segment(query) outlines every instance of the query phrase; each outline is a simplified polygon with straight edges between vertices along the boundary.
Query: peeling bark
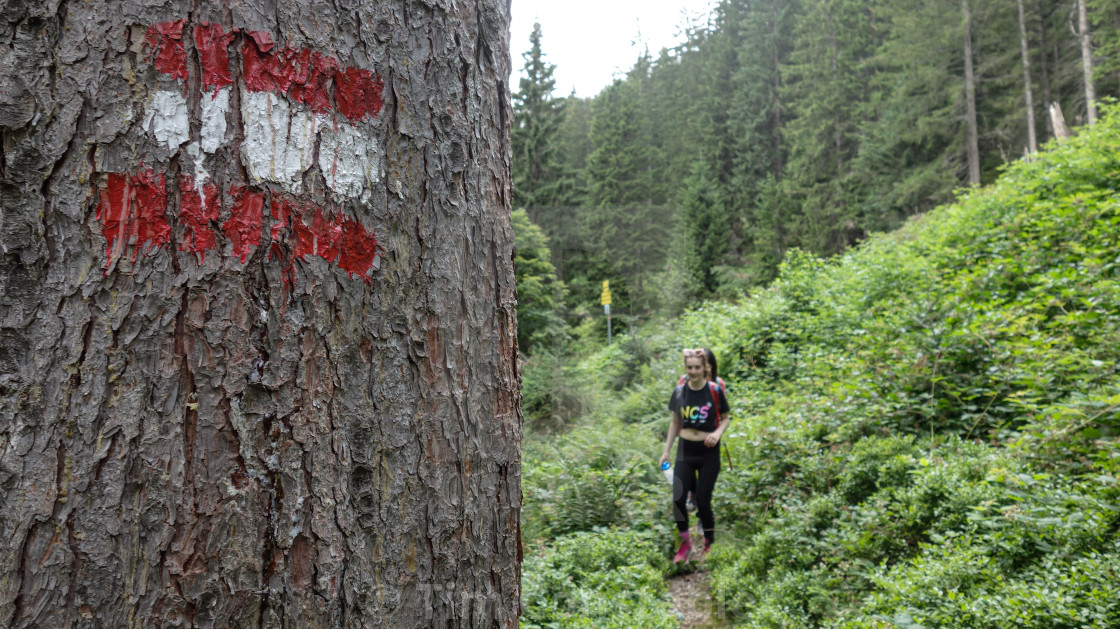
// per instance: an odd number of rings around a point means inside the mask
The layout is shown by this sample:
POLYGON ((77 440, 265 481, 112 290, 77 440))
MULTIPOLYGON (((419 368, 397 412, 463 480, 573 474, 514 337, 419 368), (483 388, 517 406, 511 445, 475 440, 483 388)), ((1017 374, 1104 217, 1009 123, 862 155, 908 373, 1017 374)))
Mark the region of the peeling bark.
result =
POLYGON ((519 609, 520 413, 516 353, 508 143, 508 0, 200 2, 47 2, 0 3, 0 544, 0 627, 516 627, 519 609), (264 54, 271 67, 247 65, 247 56, 264 54))

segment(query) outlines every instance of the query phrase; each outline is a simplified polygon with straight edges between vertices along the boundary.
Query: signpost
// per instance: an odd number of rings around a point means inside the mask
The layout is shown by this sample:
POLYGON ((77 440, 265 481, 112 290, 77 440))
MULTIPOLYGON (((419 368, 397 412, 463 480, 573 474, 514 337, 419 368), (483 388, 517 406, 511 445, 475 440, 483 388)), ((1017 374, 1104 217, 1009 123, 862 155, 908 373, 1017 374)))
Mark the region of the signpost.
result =
POLYGON ((611 295, 609 288, 609 280, 604 280, 602 284, 603 288, 601 296, 601 303, 603 306, 607 322, 608 341, 608 345, 611 345, 612 336, 611 317, 610 313, 611 295))

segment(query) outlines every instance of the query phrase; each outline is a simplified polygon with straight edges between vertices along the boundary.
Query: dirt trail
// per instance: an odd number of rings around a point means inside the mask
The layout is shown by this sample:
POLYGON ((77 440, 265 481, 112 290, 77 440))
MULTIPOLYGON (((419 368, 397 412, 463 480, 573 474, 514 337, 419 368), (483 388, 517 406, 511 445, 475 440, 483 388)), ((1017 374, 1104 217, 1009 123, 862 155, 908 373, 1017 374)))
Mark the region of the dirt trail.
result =
POLYGON ((680 620, 680 629, 724 629, 730 626, 710 592, 707 572, 694 572, 670 578, 668 582, 675 612, 680 620))

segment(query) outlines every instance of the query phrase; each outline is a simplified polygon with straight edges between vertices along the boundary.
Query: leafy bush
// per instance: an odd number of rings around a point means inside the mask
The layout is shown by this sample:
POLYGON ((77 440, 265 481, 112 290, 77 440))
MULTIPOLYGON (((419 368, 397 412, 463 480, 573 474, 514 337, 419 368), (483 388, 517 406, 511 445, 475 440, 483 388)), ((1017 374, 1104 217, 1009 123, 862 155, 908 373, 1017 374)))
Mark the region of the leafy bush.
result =
POLYGON ((522 629, 542 629, 556 627, 598 629, 631 629, 635 627, 654 629, 675 629, 678 625, 669 603, 663 577, 669 566, 663 548, 654 541, 656 533, 631 530, 598 529, 564 536, 540 552, 530 553, 524 562, 522 629))
POLYGON ((874 579, 881 590, 871 597, 859 617, 838 625, 846 628, 883 627, 882 621, 902 617, 908 618, 910 627, 942 627, 948 629, 1002 629, 1008 627, 1031 629, 1051 629, 1061 627, 1109 628, 1120 625, 1120 582, 1114 573, 1120 545, 1114 541, 1106 555, 1095 552, 1079 557, 1046 557, 1025 571, 1010 575, 1001 570, 997 561, 986 555, 983 541, 965 538, 955 543, 932 547, 920 557, 874 579))
POLYGON ((611 418, 586 422, 563 434, 538 435, 526 441, 523 454, 523 535, 530 540, 547 539, 573 532, 590 530, 596 527, 632 525, 648 528, 651 522, 662 520, 669 511, 671 492, 657 468, 657 447, 646 429, 621 423, 611 418))
POLYGON ((555 431, 567 426, 590 409, 594 403, 584 380, 579 373, 565 368, 562 359, 551 352, 539 351, 524 360, 522 367, 522 407, 526 424, 534 431, 555 431))

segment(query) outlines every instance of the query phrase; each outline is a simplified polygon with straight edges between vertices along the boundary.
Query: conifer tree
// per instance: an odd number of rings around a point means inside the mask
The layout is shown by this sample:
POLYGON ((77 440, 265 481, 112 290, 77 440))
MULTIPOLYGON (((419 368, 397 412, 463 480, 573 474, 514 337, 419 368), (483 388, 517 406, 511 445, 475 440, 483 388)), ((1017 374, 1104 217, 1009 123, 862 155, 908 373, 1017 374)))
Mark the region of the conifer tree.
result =
POLYGON ((763 0, 749 5, 743 19, 743 47, 737 55, 743 62, 737 70, 731 114, 736 122, 734 131, 736 135, 735 166, 738 188, 749 197, 766 177, 781 178, 787 149, 784 143, 783 126, 787 113, 783 110, 782 93, 783 81, 782 70, 792 46, 790 35, 797 3, 784 0, 763 0))
POLYGON ((581 211, 579 241, 580 251, 575 253, 571 265, 579 276, 571 281, 573 297, 584 304, 598 295, 599 281, 610 279, 616 304, 624 308, 644 305, 634 301, 635 297, 641 298, 644 278, 658 266, 665 256, 666 242, 672 230, 671 217, 664 206, 651 204, 649 191, 651 186, 649 128, 643 116, 636 77, 632 74, 627 80, 617 80, 594 100, 591 128, 591 141, 594 148, 588 159, 588 203, 581 211))
POLYGON ((766 178, 758 185, 754 208, 755 220, 753 238, 753 245, 748 262, 751 275, 756 283, 766 283, 776 277, 778 268, 787 251, 797 243, 791 238, 790 226, 794 202, 791 197, 787 183, 771 177, 766 178))
POLYGON ((532 354, 539 349, 550 349, 552 345, 564 336, 564 323, 561 313, 566 292, 563 282, 558 280, 555 267, 552 262, 548 239, 540 227, 532 222, 525 209, 518 209, 511 213, 511 226, 514 232, 515 246, 514 268, 518 292, 517 315, 518 346, 523 353, 532 354))
MULTIPOLYGON (((729 190, 731 203, 742 217, 743 226, 744 254, 753 260, 759 242, 770 241, 773 234, 761 234, 763 222, 773 219, 785 223, 794 219, 789 216, 763 218, 759 213, 762 185, 766 180, 780 181, 783 175, 787 149, 784 136, 784 126, 789 114, 783 99, 783 69, 792 46, 791 34, 797 3, 783 0, 763 0, 759 2, 741 4, 742 46, 738 52, 739 66, 733 78, 731 116, 733 175, 729 190)), ((796 206, 783 202, 781 212, 791 211, 796 206)))
POLYGON ((885 94, 861 128, 862 142, 854 165, 856 176, 855 186, 868 214, 868 227, 872 229, 892 228, 905 217, 929 208, 948 199, 953 189, 968 181, 962 42, 964 37, 960 3, 949 0, 894 0, 883 7, 891 26, 890 33, 876 56, 876 84, 885 94), (944 15, 954 15, 950 21, 944 15))
POLYGON ((517 628, 521 588, 521 405, 509 188, 509 1, 427 3, 397 0, 376 2, 125 0, 110 2, 2 2, 0 11, 0 627, 11 629, 99 627, 517 628))
POLYGON ((1097 119, 1096 98, 1096 93, 1093 75, 1092 33, 1090 29, 1086 0, 1077 0, 1078 22, 1077 30, 1081 51, 1083 74, 1083 84, 1084 88, 1088 123, 1091 126, 1095 125, 1097 119))
POLYGON ((563 100, 554 97, 555 81, 552 76, 556 66, 545 61, 541 44, 542 36, 541 24, 536 23, 530 36, 531 48, 523 54, 525 76, 520 79, 518 92, 513 95, 514 115, 511 136, 514 206, 529 208, 530 214, 536 216, 542 208, 560 205, 563 191, 562 172, 557 155, 557 133, 564 115, 563 100))
POLYGON ((786 175, 801 205, 801 238, 805 247, 819 254, 833 254, 852 244, 847 235, 859 232, 865 221, 862 205, 852 192, 852 163, 859 150, 860 126, 871 107, 871 102, 884 92, 874 80, 874 66, 870 64, 887 31, 887 26, 879 15, 881 1, 849 0, 806 0, 794 32, 794 46, 786 72, 789 83, 787 97, 793 116, 786 126, 786 136, 790 152, 786 175))
POLYGON ((706 166, 699 160, 693 163, 690 175, 684 184, 680 203, 683 213, 683 231, 686 236, 685 260, 691 281, 690 286, 695 297, 711 298, 719 287, 714 268, 720 264, 727 249, 728 241, 726 215, 715 183, 708 175, 706 166))
POLYGON ((963 30, 963 49, 962 53, 964 60, 966 113, 965 120, 967 131, 966 147, 968 158, 969 185, 978 186, 981 181, 979 145, 979 133, 976 109, 976 78, 975 80, 972 36, 973 24, 972 11, 969 0, 961 0, 963 30))
POLYGON ((1095 48, 1095 76, 1101 81, 1103 93, 1117 94, 1120 89, 1120 0, 1088 0, 1089 16, 1094 27, 1093 38, 1095 48))
POLYGON ((638 89, 635 81, 618 79, 594 100, 590 135, 593 151, 588 157, 588 205, 599 207, 637 204, 647 200, 649 183, 648 170, 648 139, 645 135, 638 89))
POLYGON ((1038 149, 1034 111, 1034 103, 1030 69, 1029 41, 1023 0, 1016 0, 1020 31, 1020 52, 1023 66, 1024 86, 1024 95, 1026 110, 1028 133, 1028 152, 1033 155, 1038 149))

